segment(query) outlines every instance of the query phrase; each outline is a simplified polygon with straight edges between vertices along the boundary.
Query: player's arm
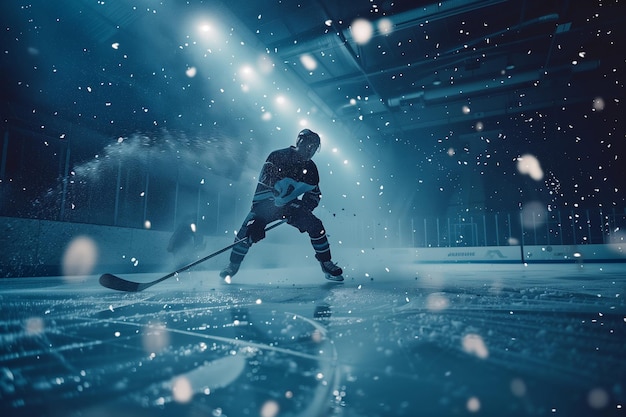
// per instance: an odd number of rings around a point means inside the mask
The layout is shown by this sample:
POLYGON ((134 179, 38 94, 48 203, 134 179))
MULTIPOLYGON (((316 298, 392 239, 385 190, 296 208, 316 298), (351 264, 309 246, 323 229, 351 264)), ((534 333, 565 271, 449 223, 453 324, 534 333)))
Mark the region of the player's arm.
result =
POLYGON ((306 210, 312 211, 318 206, 321 199, 321 193, 319 185, 319 175, 317 167, 314 163, 310 163, 310 165, 307 169, 306 182, 310 184, 314 184, 313 188, 304 193, 301 199, 302 201, 302 205, 306 210))
POLYGON ((312 211, 318 206, 321 199, 321 192, 318 184, 313 189, 304 193, 302 197, 302 207, 310 211, 312 211))

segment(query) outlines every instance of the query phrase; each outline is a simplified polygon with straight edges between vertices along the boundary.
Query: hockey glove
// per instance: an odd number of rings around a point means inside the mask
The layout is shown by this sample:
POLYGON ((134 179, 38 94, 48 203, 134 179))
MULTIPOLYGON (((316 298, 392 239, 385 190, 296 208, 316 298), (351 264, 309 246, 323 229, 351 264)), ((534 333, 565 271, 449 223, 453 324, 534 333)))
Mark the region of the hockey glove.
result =
POLYGON ((261 220, 255 219, 248 223, 247 228, 246 235, 248 238, 250 243, 255 243, 265 238, 266 235, 265 230, 265 225, 261 220))
POLYGON ((284 212, 284 216, 287 220, 287 223, 291 224, 293 220, 297 218, 304 210, 308 211, 302 204, 301 200, 296 200, 290 203, 286 208, 284 212))

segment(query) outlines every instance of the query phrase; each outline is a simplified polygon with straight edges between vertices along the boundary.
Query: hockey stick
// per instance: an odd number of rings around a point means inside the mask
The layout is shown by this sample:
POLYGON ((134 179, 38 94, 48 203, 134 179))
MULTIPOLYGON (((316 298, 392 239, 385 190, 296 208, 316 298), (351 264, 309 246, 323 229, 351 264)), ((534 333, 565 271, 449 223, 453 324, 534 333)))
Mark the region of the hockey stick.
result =
MULTIPOLYGON (((202 258, 195 261, 153 281, 143 283, 130 281, 108 273, 101 275, 98 282, 104 287, 115 290, 129 292, 139 292, 169 278, 187 270, 209 259, 230 249, 239 243, 247 239, 247 237, 244 237, 225 247, 202 258)), ((284 219, 267 227, 264 231, 268 231, 287 221, 288 220, 284 219)))

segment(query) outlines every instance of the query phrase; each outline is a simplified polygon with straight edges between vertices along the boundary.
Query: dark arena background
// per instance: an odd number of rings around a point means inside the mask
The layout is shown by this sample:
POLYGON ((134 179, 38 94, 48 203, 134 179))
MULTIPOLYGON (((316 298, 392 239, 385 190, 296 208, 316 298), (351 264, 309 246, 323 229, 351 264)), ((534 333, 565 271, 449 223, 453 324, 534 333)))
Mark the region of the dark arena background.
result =
POLYGON ((625 42, 626 5, 620 0, 291 1, 13 0, 0 4, 0 415, 5 416, 321 416, 626 416, 626 195, 625 42), (249 209, 265 158, 274 150, 295 145, 298 132, 306 128, 319 133, 322 146, 312 159, 318 167, 322 200, 313 213, 322 221, 336 262, 343 270, 343 283, 326 281, 306 236, 287 224, 275 224, 262 241, 254 244, 236 276, 225 280, 218 274, 228 263, 228 250, 249 209))

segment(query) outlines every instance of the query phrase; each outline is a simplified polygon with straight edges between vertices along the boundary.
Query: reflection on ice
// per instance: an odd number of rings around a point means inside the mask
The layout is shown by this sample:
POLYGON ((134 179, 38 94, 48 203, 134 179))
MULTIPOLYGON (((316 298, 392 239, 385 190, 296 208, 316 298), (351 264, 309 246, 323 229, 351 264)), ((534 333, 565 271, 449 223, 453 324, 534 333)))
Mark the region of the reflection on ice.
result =
POLYGON ((165 325, 160 323, 154 323, 156 324, 151 324, 143 328, 142 338, 142 342, 144 350, 151 355, 160 352, 170 344, 170 339, 168 331, 165 325))
POLYGON ((44 322, 42 318, 38 317, 32 317, 25 320, 25 323, 24 327, 26 336, 36 336, 40 334, 44 331, 44 322))
POLYGON ((165 385, 165 389, 172 392, 172 396, 175 401, 182 403, 189 402, 195 394, 210 395, 212 391, 228 386, 238 378, 245 368, 246 362, 246 353, 242 351, 240 352, 234 352, 232 355, 206 363, 184 374, 175 376, 172 380, 165 385))
POLYGON ((230 286, 218 283, 216 271, 189 272, 140 293, 118 293, 98 286, 96 277, 75 283, 49 279, 3 280, 0 356, 1 415, 29 414, 50 415, 90 414, 92 410, 111 415, 124 408, 134 415, 217 415, 234 416, 325 415, 362 416, 475 414, 480 415, 610 415, 622 409, 625 400, 623 390, 626 309, 623 296, 625 273, 622 264, 536 266, 414 265, 395 276, 372 264, 359 266, 385 278, 370 281, 358 267, 342 286, 320 283, 318 271, 246 269, 230 286))
POLYGON ((448 300, 443 293, 433 293, 428 295, 426 302, 427 308, 432 311, 443 310, 449 306, 448 300))

